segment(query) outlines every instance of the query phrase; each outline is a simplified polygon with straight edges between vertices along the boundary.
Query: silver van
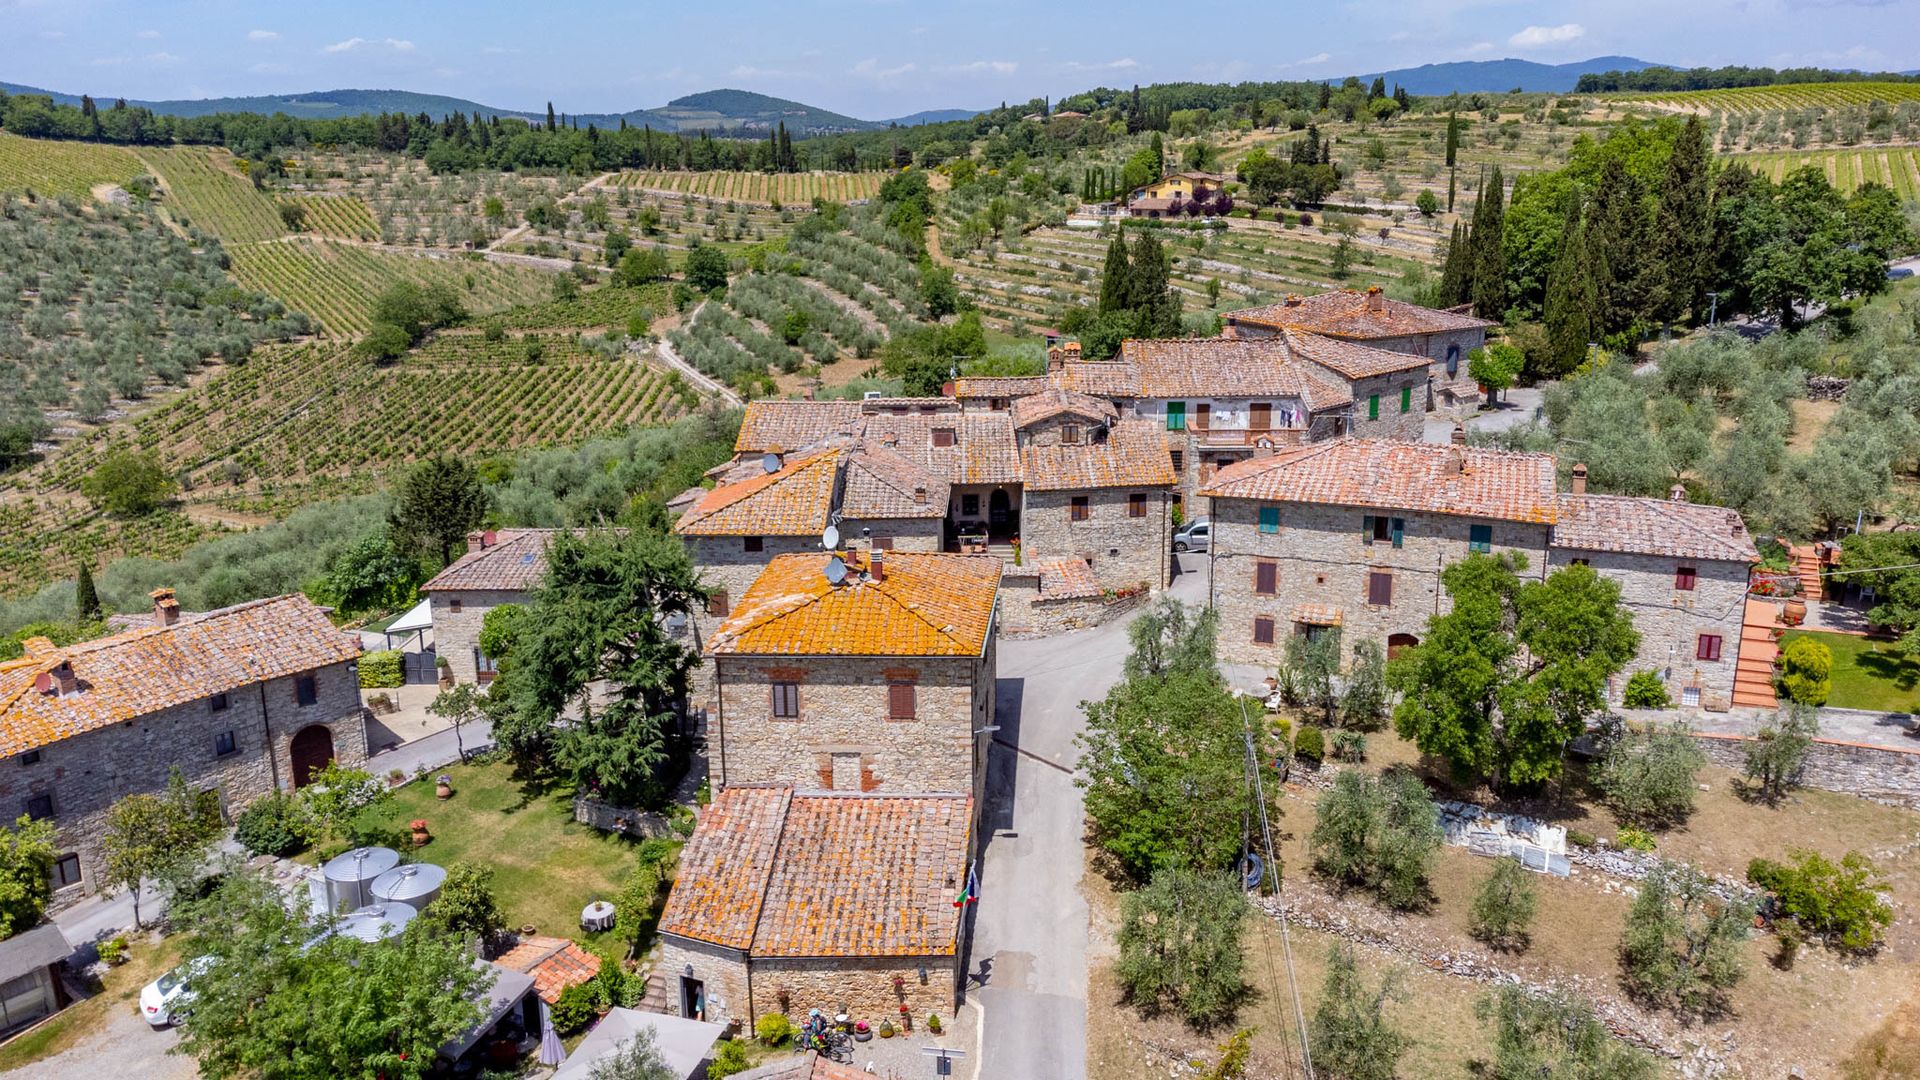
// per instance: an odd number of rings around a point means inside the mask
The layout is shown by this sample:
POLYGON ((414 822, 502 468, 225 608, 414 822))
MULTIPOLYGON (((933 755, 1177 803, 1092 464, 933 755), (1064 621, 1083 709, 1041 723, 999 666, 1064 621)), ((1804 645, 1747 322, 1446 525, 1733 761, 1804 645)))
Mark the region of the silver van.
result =
POLYGON ((1202 517, 1194 520, 1176 531, 1173 537, 1173 551, 1178 552, 1205 552, 1209 550, 1210 540, 1210 518, 1202 517))

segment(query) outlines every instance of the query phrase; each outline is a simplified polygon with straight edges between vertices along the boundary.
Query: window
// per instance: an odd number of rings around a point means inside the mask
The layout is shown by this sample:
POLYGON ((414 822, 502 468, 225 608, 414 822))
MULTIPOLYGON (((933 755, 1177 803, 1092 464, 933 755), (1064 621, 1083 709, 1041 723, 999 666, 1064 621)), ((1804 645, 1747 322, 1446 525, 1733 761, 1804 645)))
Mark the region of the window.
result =
POLYGON ((1070 424, 1061 425, 1060 432, 1061 443, 1065 445, 1078 445, 1081 441, 1081 429, 1078 425, 1070 424))
POLYGON ((934 427, 931 434, 931 444, 935 447, 951 447, 955 445, 955 429, 950 427, 934 427))
POLYGON ((1263 534, 1276 534, 1279 530, 1280 508, 1276 506, 1261 506, 1259 510, 1258 524, 1259 532, 1263 534))
POLYGON ((237 749, 237 743, 235 733, 231 730, 217 734, 214 741, 216 757, 223 757, 235 753, 237 749))
POLYGON ((1090 517, 1089 496, 1074 496, 1071 500, 1069 511, 1069 520, 1075 522, 1087 521, 1090 517))
POLYGON ((213 694, 208 700, 209 712, 219 712, 226 711, 230 705, 229 695, 225 692, 213 694))
POLYGON ((1277 594, 1277 563, 1271 560, 1258 560, 1255 565, 1255 576, 1254 590, 1257 595, 1271 596, 1277 594))
POLYGON ((888 718, 892 720, 910 720, 915 718, 916 690, 914 683, 906 681, 893 681, 888 685, 888 718))
POLYGON ((1583 557, 1577 557, 1570 560, 1570 565, 1581 566, 1586 566, 1590 567, 1591 563, 1590 559, 1583 557))
POLYGON ((54 817, 52 795, 43 793, 29 796, 23 802, 23 811, 25 815, 34 820, 50 820, 54 817))
POLYGON ((1010 399, 1002 397, 990 398, 989 405, 990 409, 996 411, 1006 411, 1010 406, 1010 399))
POLYGON ((1703 661, 1717 661, 1721 658, 1722 639, 1721 635, 1703 634, 1698 637, 1696 659, 1703 661))
POLYGON ((1184 453, 1180 450, 1169 450, 1172 467, 1177 474, 1184 471, 1184 453))
POLYGON ((1450 344, 1447 348, 1445 355, 1445 369, 1449 378, 1458 374, 1461 351, 1459 344, 1450 344))
POLYGON ((1253 640, 1254 644, 1269 645, 1274 644, 1275 634, 1275 623, 1273 618, 1268 616, 1257 616, 1253 622, 1253 640))
POLYGON ((1389 543, 1396 548, 1402 547, 1405 529, 1404 519, 1381 516, 1368 515, 1363 518, 1363 543, 1389 543))
POLYGON ((1370 571, 1368 578, 1368 605, 1382 607, 1391 606, 1393 577, 1389 571, 1370 571))
POLYGON ((60 856, 55 863, 52 875, 52 885, 55 890, 81 883, 80 861, 77 854, 70 853, 60 856))
POLYGON ((1492 525, 1470 525, 1469 548, 1471 552, 1486 553, 1490 552, 1492 541, 1492 525))
POLYGON ((961 499, 961 510, 962 516, 971 517, 979 517, 980 509, 980 498, 978 494, 962 494, 961 499))
POLYGON ((763 537, 757 536, 746 536, 742 538, 742 552, 751 553, 762 552, 764 547, 763 537))
POLYGON ((1380 403, 1378 394, 1369 395, 1368 404, 1368 420, 1378 420, 1380 413, 1380 403))
POLYGON ((1697 568, 1684 566, 1677 568, 1675 573, 1674 588, 1681 591, 1694 591, 1697 580, 1697 568))
POLYGON ((449 613, 457 614, 463 612, 463 602, 458 598, 451 598, 448 603, 449 613))
POLYGON ((1210 429, 1211 411, 1211 404, 1203 401, 1196 406, 1195 420, 1194 425, 1195 429, 1204 432, 1210 429))
POLYGON ((729 595, 727 591, 723 589, 714 591, 709 597, 707 604, 707 612, 710 616, 725 617, 730 613, 729 595))
POLYGON ((1400 406, 1400 412, 1404 414, 1411 411, 1412 399, 1412 386, 1402 387, 1401 393, 1400 406))
POLYGON ((472 651, 477 682, 484 684, 490 683, 498 676, 497 661, 489 657, 476 647, 472 651))
POLYGON ((311 706, 317 703, 317 685, 315 677, 311 675, 296 676, 294 684, 296 703, 301 706, 311 706))
POLYGON ((1186 406, 1185 401, 1169 401, 1166 407, 1166 424, 1167 430, 1185 430, 1186 406))
POLYGON ((773 717, 781 719, 796 719, 800 716, 799 684, 795 682, 774 682, 771 687, 771 711, 773 717))
POLYGON ((1144 518, 1147 514, 1147 494, 1143 492, 1129 493, 1128 500, 1128 517, 1133 518, 1144 518))
POLYGON ((1685 707, 1698 707, 1700 703, 1700 689, 1697 685, 1682 688, 1681 697, 1681 704, 1685 707))
POLYGON ((41 759, 41 751, 37 749, 24 752, 18 757, 23 766, 30 766, 38 763, 41 759))

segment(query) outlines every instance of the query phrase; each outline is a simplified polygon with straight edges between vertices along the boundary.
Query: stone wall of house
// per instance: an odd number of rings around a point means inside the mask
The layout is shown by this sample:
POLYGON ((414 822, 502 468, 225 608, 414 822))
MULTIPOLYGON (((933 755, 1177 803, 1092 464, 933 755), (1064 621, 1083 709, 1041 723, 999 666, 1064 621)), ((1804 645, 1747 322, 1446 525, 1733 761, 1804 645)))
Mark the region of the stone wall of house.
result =
POLYGON ((1169 516, 1170 488, 1164 487, 1090 489, 1040 492, 1028 489, 1021 524, 1023 562, 1068 557, 1086 558, 1103 588, 1123 588, 1143 584, 1157 590, 1168 582, 1171 546, 1169 516), (1141 517, 1129 517, 1129 496, 1136 492, 1146 494, 1146 514, 1141 517), (1086 496, 1089 516, 1083 521, 1070 521, 1073 497, 1086 496))
POLYGON ((708 719, 715 788, 741 784, 789 784, 806 791, 818 789, 918 793, 973 791, 977 762, 983 758, 973 733, 990 701, 976 703, 981 659, 854 657, 749 657, 715 656, 721 708, 708 719), (889 720, 889 684, 897 678, 915 682, 915 719, 889 720), (774 681, 799 683, 799 719, 775 719, 771 714, 771 688, 774 681))
POLYGON ((724 591, 728 608, 738 602, 771 559, 778 555, 821 551, 819 534, 760 537, 760 551, 746 551, 745 538, 740 536, 695 536, 686 538, 692 561, 703 582, 712 588, 724 591))
POLYGON ((1681 702, 1684 688, 1699 688, 1702 707, 1721 710, 1730 707, 1749 569, 1742 563, 1572 549, 1555 547, 1548 555, 1550 569, 1558 570, 1576 559, 1586 559, 1598 574, 1621 585, 1621 603, 1631 615, 1642 640, 1636 657, 1614 681, 1609 691, 1616 700, 1623 694, 1627 678, 1640 669, 1660 672, 1675 703, 1681 702), (1708 634, 1721 636, 1720 658, 1716 661, 1698 660, 1700 636, 1708 634), (1693 590, 1676 589, 1676 572, 1682 565, 1697 571, 1693 590))
POLYGON ((82 881, 61 890, 55 902, 63 905, 95 891, 102 870, 101 839, 110 805, 127 794, 164 791, 171 767, 178 766, 191 790, 217 791, 223 815, 229 820, 266 793, 293 788, 291 740, 308 725, 323 725, 331 731, 335 761, 353 766, 366 761, 366 714, 360 700, 356 664, 348 662, 315 670, 317 702, 307 707, 296 704, 294 677, 276 679, 228 692, 226 709, 213 711, 211 698, 198 699, 43 746, 38 762, 26 766, 16 760, 0 771, 0 810, 9 821, 24 813, 29 797, 50 794, 60 853, 79 854, 82 881), (217 739, 231 732, 236 749, 224 755, 217 752, 217 739))
POLYGON ((1356 380, 1350 384, 1354 403, 1352 409, 1352 434, 1362 437, 1417 442, 1423 439, 1426 404, 1426 372, 1420 368, 1356 380), (1376 397, 1378 401, 1378 419, 1369 419, 1372 409, 1371 403, 1376 397))
POLYGON ((844 548, 858 548, 866 546, 866 541, 892 540, 892 550, 936 553, 942 550, 944 520, 940 518, 859 519, 849 518, 842 521, 838 527, 844 548))
MULTIPOLYGON (((1468 353, 1485 344, 1486 328, 1472 328, 1448 332, 1368 340, 1357 342, 1369 347, 1430 358, 1424 382, 1428 393, 1427 410, 1451 416, 1465 415, 1478 406, 1483 395, 1468 373, 1468 353)), ((1277 332, 1268 328, 1241 324, 1228 328, 1226 336, 1249 340, 1275 337, 1277 332)), ((1356 394, 1356 402, 1364 406, 1365 396, 1356 394)))
MULTIPOLYGON (((1920 809, 1920 752, 1854 743, 1816 739, 1810 749, 1799 782, 1803 786, 1873 799, 1920 809)), ((1694 733, 1697 741, 1712 762, 1737 771, 1743 768, 1748 745, 1755 740, 1750 736, 1710 733, 1694 733)))
POLYGON ((435 590, 428 593, 437 658, 445 660, 456 682, 473 683, 478 678, 477 661, 478 638, 486 613, 496 607, 508 604, 525 604, 528 599, 527 593, 515 590, 435 590))
POLYGON ((680 981, 691 968, 691 977, 704 983, 707 1006, 704 1019, 723 1024, 735 1019, 741 1022, 742 1030, 751 1031, 755 1015, 750 994, 749 965, 744 952, 673 935, 662 934, 655 969, 661 976, 667 999, 666 1009, 672 1015, 684 1015, 680 981))
POLYGON ((1150 591, 1142 591, 1128 596, 1110 599, 1106 595, 1044 600, 1039 595, 1037 575, 1012 568, 1003 579, 999 595, 1001 606, 1001 635, 1015 637, 1040 637, 1098 626, 1133 609, 1150 595, 1150 591))
POLYGON ((1339 608, 1346 643, 1369 638, 1390 646, 1393 635, 1424 635, 1427 617, 1446 609, 1437 571, 1469 554, 1471 525, 1491 525, 1493 553, 1516 549, 1526 555, 1531 575, 1543 567, 1548 529, 1546 525, 1402 511, 1398 515, 1355 507, 1297 503, 1281 503, 1278 532, 1259 532, 1259 503, 1249 500, 1215 499, 1210 562, 1210 596, 1220 613, 1219 654, 1225 662, 1273 665, 1283 656, 1296 605, 1313 604, 1339 608), (1378 513, 1403 519, 1402 546, 1363 537, 1364 517, 1378 513), (1377 570, 1392 575, 1391 604, 1378 606, 1368 604, 1369 575, 1377 570), (1256 565, 1269 558, 1278 566, 1275 595, 1256 595, 1256 565), (1254 643, 1255 618, 1273 617, 1275 629, 1273 644, 1254 643))
POLYGON ((830 1018, 844 1010, 851 1020, 865 1020, 875 1028, 882 1019, 900 1026, 900 1004, 907 1004, 916 1032, 921 1030, 929 1013, 939 1014, 943 1021, 951 1021, 958 1003, 957 988, 960 983, 957 955, 916 957, 862 958, 754 958, 751 962, 752 1004, 755 1017, 783 1010, 797 1021, 806 1017, 810 1009, 818 1008, 830 1018))

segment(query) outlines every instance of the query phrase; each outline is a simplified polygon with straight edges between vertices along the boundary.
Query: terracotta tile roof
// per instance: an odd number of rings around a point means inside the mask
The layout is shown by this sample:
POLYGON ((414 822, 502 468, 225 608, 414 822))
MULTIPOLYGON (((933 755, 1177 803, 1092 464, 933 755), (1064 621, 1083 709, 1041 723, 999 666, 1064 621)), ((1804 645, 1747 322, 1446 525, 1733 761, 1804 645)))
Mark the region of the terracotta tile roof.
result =
POLYGON ((1011 419, 1005 412, 977 412, 964 414, 924 415, 877 414, 866 418, 860 429, 869 444, 893 449, 922 466, 942 475, 952 484, 996 484, 1021 482, 1021 463, 1011 419), (952 446, 934 446, 935 431, 941 429, 953 431, 952 446))
POLYGON ((1255 457, 1220 470, 1199 493, 1209 497, 1381 508, 1543 523, 1553 523, 1557 510, 1554 459, 1551 455, 1347 437, 1290 449, 1265 458, 1255 457))
POLYGON ((1432 309, 1380 296, 1377 309, 1369 307, 1367 294, 1356 290, 1338 290, 1318 295, 1226 313, 1228 325, 1239 323, 1278 329, 1295 328, 1326 336, 1355 340, 1368 340, 1487 327, 1495 324, 1467 315, 1432 309))
POLYGON ((714 654, 878 656, 979 656, 991 629, 1003 562, 998 556, 893 552, 885 554, 883 580, 869 576, 860 553, 848 553, 849 574, 840 586, 831 585, 824 573, 830 557, 825 552, 775 556, 715 631, 706 648, 714 654))
POLYGON ((1177 206, 1183 206, 1186 200, 1176 200, 1170 197, 1143 196, 1129 201, 1128 206, 1131 211, 1155 211, 1170 212, 1177 206))
POLYGON ((492 962, 501 967, 533 976, 536 993, 549 1005, 555 1003, 564 989, 589 981, 597 975, 602 965, 601 958, 566 938, 534 936, 523 940, 492 962))
POLYGON ((1051 384, 1046 376, 1037 375, 1021 377, 962 377, 954 383, 954 396, 958 399, 970 399, 1015 398, 1042 391, 1051 384))
POLYGON ((1650 498, 1591 494, 1562 494, 1552 540, 1554 547, 1751 563, 1759 559, 1758 552, 1738 512, 1721 507, 1650 498))
POLYGON ((924 413, 943 413, 960 411, 957 398, 938 396, 928 397, 886 397, 862 399, 859 403, 863 414, 871 414, 901 410, 924 413))
POLYGON ((840 508, 847 517, 857 519, 944 518, 949 504, 950 486, 945 478, 896 451, 865 442, 846 456, 845 474, 840 508))
POLYGON ((731 787, 717 793, 681 854, 680 868, 659 926, 660 931, 747 951, 755 957, 851 957, 952 955, 962 911, 951 904, 965 875, 972 805, 966 795, 872 796, 853 794, 796 794, 787 788, 731 787))
POLYGON ((1067 362, 1054 378, 1057 384, 1067 389, 1089 395, 1112 398, 1129 398, 1143 396, 1140 391, 1140 373, 1135 365, 1118 360, 1067 362))
POLYGON ((1027 490, 1036 491, 1172 485, 1177 479, 1162 430, 1150 419, 1124 419, 1111 428, 1104 442, 1049 446, 1026 446, 1021 452, 1027 490))
POLYGON ((1296 329, 1282 331, 1282 338, 1295 356, 1327 369, 1348 380, 1355 380, 1391 373, 1425 368, 1430 361, 1426 357, 1376 348, 1349 341, 1343 341, 1296 329))
POLYGON ((861 403, 857 401, 760 400, 748 402, 734 448, 736 453, 758 454, 767 452, 786 453, 806 447, 829 435, 846 431, 861 416, 861 403))
POLYGON ((1289 617, 1291 622, 1322 626, 1339 626, 1342 622, 1342 609, 1336 605, 1316 604, 1299 604, 1292 609, 1289 617))
MULTIPOLYGON (((1231 398, 1297 397, 1312 413, 1351 404, 1351 390, 1342 379, 1296 355, 1293 344, 1284 338, 1249 340, 1212 338, 1206 339, 1132 340, 1123 343, 1120 356, 1137 370, 1132 397, 1176 399, 1200 397, 1231 398)), ((1424 365, 1424 360, 1389 353, 1401 362, 1396 369, 1424 365)))
POLYGON ((740 950, 750 948, 766 896, 766 884, 774 865, 792 789, 765 787, 730 787, 715 795, 709 806, 699 813, 695 833, 680 854, 678 871, 658 927, 660 931, 740 950))
POLYGON ((440 590, 476 590, 527 591, 538 585, 545 573, 545 551, 557 529, 508 529, 494 531, 494 540, 481 550, 468 552, 421 586, 422 592, 440 590))
POLYGON ((1107 400, 1057 387, 1051 387, 1040 392, 1016 399, 1011 404, 1010 412, 1015 429, 1021 429, 1064 414, 1079 416, 1096 423, 1113 423, 1118 417, 1117 409, 1107 400))
POLYGON ((673 530, 682 535, 707 536, 803 535, 820 533, 828 523, 843 450, 829 449, 791 458, 778 471, 770 473, 756 463, 757 474, 716 487, 676 521, 673 530))
POLYGON ((1031 571, 1037 574, 1040 600, 1052 600, 1093 597, 1101 594, 1101 586, 1091 567, 1083 558, 1063 558, 1038 562, 1031 571))
POLYGON ((60 648, 47 645, 0 665, 0 757, 7 757, 165 708, 351 660, 361 654, 357 636, 338 630, 317 605, 297 594, 246 603, 189 617, 169 627, 149 627, 60 648), (41 691, 35 683, 64 663, 70 664, 80 690, 61 697, 41 691))

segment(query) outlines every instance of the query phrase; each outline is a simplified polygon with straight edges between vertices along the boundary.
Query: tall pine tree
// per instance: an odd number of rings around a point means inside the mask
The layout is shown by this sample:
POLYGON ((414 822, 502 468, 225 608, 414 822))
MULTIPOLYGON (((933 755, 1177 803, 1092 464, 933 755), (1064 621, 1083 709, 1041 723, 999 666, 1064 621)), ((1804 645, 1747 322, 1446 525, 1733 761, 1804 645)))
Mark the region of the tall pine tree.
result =
POLYGON ((1674 322, 1691 312, 1698 316, 1704 297, 1713 242, 1709 185, 1710 150, 1704 127, 1698 114, 1689 116, 1672 149, 1653 229, 1653 260, 1658 269, 1653 276, 1651 311, 1662 322, 1674 322))
POLYGON ((1507 310, 1507 283, 1504 244, 1504 189, 1501 169, 1496 164, 1483 177, 1472 220, 1470 243, 1472 254, 1471 302, 1478 317, 1495 321, 1501 320, 1507 310))
POLYGON ((1129 309, 1132 296, 1131 267, 1123 231, 1117 229, 1106 254, 1098 301, 1097 312, 1102 315, 1129 309))
POLYGON ((1584 360, 1589 343, 1596 340, 1597 298, 1593 271, 1589 263, 1590 249, 1583 226, 1580 200, 1577 196, 1570 198, 1557 255, 1548 275, 1544 303, 1544 317, 1549 343, 1549 353, 1542 374, 1552 377, 1564 375, 1584 360))

